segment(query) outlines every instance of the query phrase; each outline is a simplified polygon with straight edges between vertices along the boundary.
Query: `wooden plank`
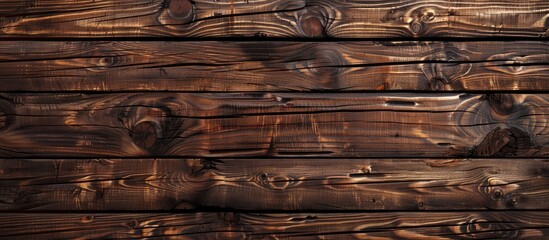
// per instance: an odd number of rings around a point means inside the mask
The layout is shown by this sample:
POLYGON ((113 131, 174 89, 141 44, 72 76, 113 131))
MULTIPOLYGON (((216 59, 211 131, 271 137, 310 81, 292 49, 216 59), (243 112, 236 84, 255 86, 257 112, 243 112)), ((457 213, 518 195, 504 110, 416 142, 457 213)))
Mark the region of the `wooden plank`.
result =
POLYGON ((269 214, 222 212, 166 214, 165 213, 95 214, 0 214, 0 236, 12 239, 116 239, 157 238, 168 239, 378 239, 503 239, 541 239, 549 234, 549 212, 514 211, 494 212, 378 212, 338 213, 311 213, 269 214))
POLYGON ((228 208, 242 210, 282 211, 287 210, 457 210, 517 209, 549 210, 549 160, 531 159, 320 159, 99 159, 1 159, 0 164, 0 211, 135 211, 166 211, 178 209, 228 208))
POLYGON ((225 0, 85 0, 78 1, 61 0, 0 0, 0 37, 31 37, 35 38, 54 37, 154 37, 160 36, 183 37, 300 37, 320 38, 324 37, 347 38, 448 37, 528 37, 532 38, 547 37, 549 4, 546 0, 526 0, 522 1, 506 0, 495 1, 485 0, 465 0, 461 1, 447 0, 385 0, 381 1, 337 0, 298 0, 294 1, 274 0, 267 1, 225 0))
POLYGON ((108 157, 177 156, 218 157, 268 156, 377 157, 467 157, 473 156, 492 157, 548 157, 549 135, 547 125, 549 110, 549 94, 468 94, 458 93, 433 95, 404 93, 382 94, 352 93, 348 94, 256 93, 161 93, 65 94, 58 93, 34 94, 23 93, 1 94, 0 108, 3 121, 0 131, 0 157, 108 157))
POLYGON ((8 41, 0 45, 0 91, 233 91, 310 91, 406 90, 439 91, 471 90, 476 91, 492 90, 521 91, 538 90, 549 91, 549 42, 519 41, 515 42, 206 42, 60 42, 8 41))

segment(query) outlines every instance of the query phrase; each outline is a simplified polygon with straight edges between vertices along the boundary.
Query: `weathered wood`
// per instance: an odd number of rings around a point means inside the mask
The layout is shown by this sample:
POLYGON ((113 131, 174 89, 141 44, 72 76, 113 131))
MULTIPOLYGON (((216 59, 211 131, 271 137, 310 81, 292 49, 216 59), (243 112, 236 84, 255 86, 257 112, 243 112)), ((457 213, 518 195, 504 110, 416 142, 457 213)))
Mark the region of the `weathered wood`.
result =
POLYGON ((163 211, 178 209, 228 208, 243 210, 442 210, 528 209, 549 210, 549 161, 534 159, 446 159, 442 160, 430 159, 226 159, 219 160, 205 159, 64 159, 2 159, 0 165, 0 211, 78 211, 85 210, 106 211, 111 210, 130 211, 134 210, 163 211))
POLYGON ((242 93, 163 93, 70 94, 1 94, 0 111, 4 112, 4 126, 0 128, 0 157, 80 157, 193 156, 202 157, 267 156, 382 157, 467 157, 473 156, 514 157, 548 156, 549 137, 547 125, 549 110, 549 94, 439 94, 435 95, 402 93, 384 94, 352 93, 348 94, 242 93))
POLYGON ((547 37, 549 4, 546 0, 502 0, 498 1, 480 0, 378 0, 370 1, 348 0, 297 0, 293 1, 279 0, 260 1, 236 0, 82 0, 78 1, 64 0, 0 0, 0 37, 33 37, 37 38, 52 37, 143 37, 163 36, 184 37, 304 37, 318 38, 322 37, 353 38, 439 37, 547 37))
POLYGON ((157 90, 180 91, 302 91, 329 90, 333 91, 358 90, 420 90, 424 91, 487 90, 527 91, 532 90, 549 90, 549 42, 359 42, 137 42, 52 42, 8 41, 0 45, 0 91, 152 91, 157 90))
POLYGON ((36 214, 0 214, 0 237, 11 239, 129 239, 143 238, 182 239, 373 239, 379 238, 402 239, 540 239, 549 234, 549 212, 512 211, 500 212, 431 212, 427 213, 409 212, 368 212, 346 213, 311 213, 269 214, 221 212, 166 214, 36 214))

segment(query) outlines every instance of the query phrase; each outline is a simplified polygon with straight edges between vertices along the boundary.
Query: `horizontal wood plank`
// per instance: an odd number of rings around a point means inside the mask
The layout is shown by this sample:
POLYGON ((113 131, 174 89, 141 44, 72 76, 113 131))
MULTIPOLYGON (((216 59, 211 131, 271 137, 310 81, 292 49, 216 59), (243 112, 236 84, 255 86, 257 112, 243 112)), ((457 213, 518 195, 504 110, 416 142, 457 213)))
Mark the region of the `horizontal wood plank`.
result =
POLYGON ((520 41, 516 42, 312 42, 123 42, 93 42, 7 41, 0 44, 0 91, 214 91, 327 91, 393 90, 450 91, 462 90, 475 91, 517 90, 524 91, 549 91, 549 42, 520 41))
POLYGON ((329 159, 33 159, 1 159, 0 167, 0 211, 136 211, 167 211, 180 209, 228 208, 242 210, 284 211, 325 210, 458 210, 516 209, 549 210, 549 160, 533 159, 329 159))
POLYGON ((247 93, 163 93, 68 94, 39 93, 0 94, 0 157, 107 157, 168 156, 223 157, 263 156, 287 157, 298 156, 338 157, 548 157, 549 135, 547 125, 549 110, 549 94, 413 94, 409 93, 375 94, 353 93, 349 94, 247 93))
POLYGON ((293 1, 277 0, 262 1, 232 0, 82 0, 77 1, 63 0, 0 0, 0 38, 21 37, 155 37, 159 36, 182 37, 298 37, 320 38, 324 37, 347 38, 448 37, 529 37, 534 38, 547 37, 549 4, 546 0, 503 0, 497 1, 479 0, 380 0, 370 1, 348 0, 297 0, 293 1))
POLYGON ((514 212, 496 212, 431 212, 427 213, 409 212, 319 213, 265 214, 224 212, 165 214, 161 213, 121 214, 0 214, 0 236, 14 240, 21 239, 134 239, 138 238, 187 239, 373 239, 381 238, 404 239, 541 239, 549 234, 549 212, 532 212, 528 211, 514 212))

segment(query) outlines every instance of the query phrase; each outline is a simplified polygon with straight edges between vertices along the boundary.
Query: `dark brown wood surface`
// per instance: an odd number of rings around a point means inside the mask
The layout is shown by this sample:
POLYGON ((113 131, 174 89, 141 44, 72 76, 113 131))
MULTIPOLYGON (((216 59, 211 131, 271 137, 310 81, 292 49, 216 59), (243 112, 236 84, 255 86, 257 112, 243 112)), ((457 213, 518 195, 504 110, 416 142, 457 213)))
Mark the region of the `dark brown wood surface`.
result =
POLYGON ((513 91, 549 91, 549 43, 528 41, 508 42, 337 42, 168 42, 62 42, 8 41, 0 44, 0 91, 234 91, 327 91, 390 90, 453 91, 459 90, 488 91, 500 90, 513 91))
POLYGON ((309 94, 289 93, 165 93, 59 94, 19 93, 1 95, 0 106, 4 121, 0 130, 0 157, 104 157, 177 156, 232 157, 260 156, 375 157, 547 157, 549 138, 547 125, 549 110, 549 94, 465 94, 457 93, 432 95, 426 94, 394 93, 390 94, 366 93, 333 94, 325 93, 309 94))
POLYGON ((372 1, 344 0, 272 0, 268 1, 226 0, 90 0, 81 1, 60 0, 0 0, 0 38, 21 37, 41 38, 48 37, 152 37, 164 36, 183 37, 294 37, 316 38, 325 37, 348 38, 451 37, 517 37, 546 38, 549 25, 549 3, 545 0, 502 0, 498 1, 480 0, 465 0, 461 1, 447 0, 376 0, 372 1))
POLYGON ((549 210, 549 160, 535 159, 300 159, 68 159, 0 159, 0 211, 165 211, 187 209, 221 209, 294 211, 315 210, 420 210, 508 210, 516 209, 549 210))
POLYGON ((540 239, 549 234, 549 212, 515 211, 499 212, 488 212, 367 212, 345 213, 290 213, 284 214, 217 212, 170 214, 162 213, 78 214, 0 214, 0 229, 6 238, 27 240, 38 239, 166 239, 333 239, 495 239, 540 239))
POLYGON ((90 239, 474 239, 549 239, 549 0, 75 0, 0 0, 0 240, 90 239))

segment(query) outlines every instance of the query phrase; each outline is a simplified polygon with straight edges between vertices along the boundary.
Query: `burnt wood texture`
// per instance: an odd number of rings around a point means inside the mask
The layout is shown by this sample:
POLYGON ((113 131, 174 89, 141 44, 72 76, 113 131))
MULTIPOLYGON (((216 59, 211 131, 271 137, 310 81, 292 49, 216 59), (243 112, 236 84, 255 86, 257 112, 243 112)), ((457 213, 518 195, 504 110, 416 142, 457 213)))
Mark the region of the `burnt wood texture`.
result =
POLYGON ((0 215, 0 221, 4 223, 6 230, 2 233, 11 239, 138 239, 308 239, 470 239, 540 239, 549 234, 549 212, 545 211, 534 212, 530 211, 509 211, 501 212, 399 212, 349 213, 308 213, 264 214, 229 212, 217 212, 166 214, 162 213, 100 214, 10 214, 0 215))
POLYGON ((312 94, 294 93, 123 93, 101 94, 14 94, 3 94, 0 102, 5 118, 0 137, 0 157, 88 157, 191 156, 207 157, 280 156, 365 157, 547 157, 549 141, 548 117, 549 113, 549 94, 420 94, 394 93, 390 94, 362 93, 335 94, 321 93, 312 94))
POLYGON ((8 41, 0 45, 0 83, 3 91, 214 91, 341 91, 377 90, 469 91, 545 91, 549 89, 549 43, 529 41, 499 42, 433 42, 419 41, 285 42, 280 41, 256 42, 127 42, 60 42, 8 41))
POLYGON ((218 209, 226 208, 251 211, 347 210, 487 210, 494 209, 507 210, 514 209, 549 210, 549 161, 541 159, 322 159, 315 158, 305 159, 199 159, 182 159, 0 159, 1 182, 0 193, 0 210, 49 211, 110 211, 114 210, 133 211, 162 211, 211 208, 218 209))
POLYGON ((263 0, 259 1, 237 0, 86 0, 82 1, 62 0, 1 0, 0 20, 0 34, 1 38, 22 37, 34 38, 55 37, 243 37, 319 38, 323 37, 344 38, 378 38, 455 37, 464 38, 487 37, 514 37, 547 38, 549 3, 545 0, 503 0, 499 1, 481 0, 372 0, 368 1, 350 0, 263 0))
POLYGON ((548 0, 259 0, 0 0, 0 239, 444 239, 549 239, 549 8, 548 0))

